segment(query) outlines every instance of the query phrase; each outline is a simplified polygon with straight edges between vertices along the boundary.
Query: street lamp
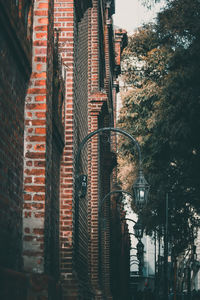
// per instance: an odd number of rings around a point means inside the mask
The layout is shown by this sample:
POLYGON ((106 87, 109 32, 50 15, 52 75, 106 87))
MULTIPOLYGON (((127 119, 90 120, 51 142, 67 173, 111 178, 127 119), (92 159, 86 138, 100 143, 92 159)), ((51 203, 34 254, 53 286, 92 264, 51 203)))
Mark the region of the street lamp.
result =
POLYGON ((148 195, 150 187, 145 178, 144 179, 144 175, 142 169, 140 169, 139 172, 138 179, 137 177, 135 184, 134 182, 133 188, 135 196, 135 205, 140 209, 147 204, 148 195))
MULTIPOLYGON (((81 151, 85 144, 94 136, 103 132, 116 132, 126 136, 127 137, 131 140, 132 144, 136 147, 138 151, 139 167, 139 173, 135 183, 133 186, 135 197, 135 202, 136 206, 140 209, 147 203, 148 194, 150 186, 149 185, 144 177, 144 175, 142 169, 142 165, 141 152, 139 144, 137 140, 131 135, 127 132, 119 128, 105 127, 106 128, 101 128, 92 132, 85 137, 80 144, 77 153, 75 163, 75 172, 76 178, 78 178, 80 182, 79 176, 81 175, 79 173, 80 165, 79 163, 81 151)), ((79 186, 76 187, 78 190, 83 187, 81 186, 79 182, 79 186)), ((85 197, 87 189, 84 189, 84 194, 83 194, 85 197)))
POLYGON ((136 224, 133 226, 133 231, 134 229, 135 236, 137 239, 141 239, 143 236, 143 228, 142 224, 140 220, 138 220, 136 224))
MULTIPOLYGON (((85 136, 79 145, 77 151, 75 158, 75 210, 74 208, 75 216, 75 239, 77 243, 76 249, 78 249, 79 241, 79 200, 85 198, 87 193, 87 174, 80 174, 81 168, 80 160, 81 152, 86 143, 95 136, 105 132, 115 132, 123 135, 127 137, 131 140, 132 145, 137 148, 139 164, 138 171, 138 177, 133 187, 135 196, 135 205, 141 210, 143 206, 147 203, 147 199, 149 190, 149 186, 147 182, 144 177, 142 169, 142 165, 141 152, 140 147, 138 141, 134 137, 124 130, 118 128, 108 127, 104 127, 106 128, 101 128, 94 131, 85 136)), ((100 211, 102 206, 104 201, 102 201, 100 205, 100 211)))

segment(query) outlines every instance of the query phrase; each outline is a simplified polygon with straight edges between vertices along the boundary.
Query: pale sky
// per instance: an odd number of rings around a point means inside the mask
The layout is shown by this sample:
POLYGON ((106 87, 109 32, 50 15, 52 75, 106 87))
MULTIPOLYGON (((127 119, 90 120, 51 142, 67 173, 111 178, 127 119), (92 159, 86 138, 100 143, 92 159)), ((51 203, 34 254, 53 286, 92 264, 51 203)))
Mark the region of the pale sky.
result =
POLYGON ((114 25, 126 30, 128 33, 132 33, 136 28, 140 26, 144 23, 151 21, 156 17, 156 14, 159 10, 162 5, 161 4, 157 4, 150 10, 149 10, 145 7, 142 4, 142 0, 115 0, 115 13, 113 16, 114 25))

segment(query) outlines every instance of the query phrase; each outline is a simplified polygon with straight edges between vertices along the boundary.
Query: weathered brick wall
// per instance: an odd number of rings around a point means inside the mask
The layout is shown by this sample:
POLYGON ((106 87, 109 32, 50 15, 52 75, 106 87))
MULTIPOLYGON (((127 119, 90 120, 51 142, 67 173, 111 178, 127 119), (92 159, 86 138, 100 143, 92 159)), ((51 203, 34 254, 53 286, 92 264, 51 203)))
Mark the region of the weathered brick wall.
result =
MULTIPOLYGON (((79 144, 87 134, 101 127, 113 125, 112 99, 112 88, 114 72, 112 31, 107 22, 110 17, 110 7, 105 7, 105 1, 45 0, 34 0, 34 8, 31 1, 20 0, 19 2, 8 0, 6 6, 1 0, 0 4, 4 9, 3 15, 8 14, 7 8, 14 9, 15 14, 12 21, 17 30, 17 38, 13 39, 8 27, 4 24, 6 17, 0 21, 6 28, 1 39, 4 69, 0 74, 3 79, 4 85, 1 91, 4 96, 1 104, 2 124, 0 131, 3 142, 1 149, 2 189, 1 196, 2 232, 1 237, 5 248, 3 252, 3 266, 20 270, 22 263, 22 236, 23 238, 24 270, 32 274, 28 280, 20 273, 5 272, 8 286, 13 286, 14 278, 18 278, 20 289, 18 294, 9 293, 3 298, 16 297, 37 299, 40 295, 47 299, 49 293, 57 300, 55 283, 45 273, 58 280, 60 275, 63 282, 63 294, 65 298, 102 299, 106 295, 107 299, 111 299, 110 290, 110 226, 105 233, 103 241, 104 252, 101 256, 104 265, 100 273, 99 264, 99 231, 98 214, 99 202, 110 189, 110 177, 114 161, 109 144, 102 144, 102 140, 95 136, 82 148, 79 165, 80 173, 88 174, 88 195, 75 203, 75 160, 79 144), (60 65, 55 59, 53 20, 59 31, 59 51, 63 59, 60 65), (30 75, 30 48, 33 44, 32 71, 26 98, 25 107, 25 137, 24 134, 24 102, 28 80, 30 75), (63 82, 60 67, 68 69, 63 82), (22 186, 24 182, 24 191, 23 216, 22 213, 22 186), (8 232, 6 228, 12 229, 12 238, 7 238, 8 232), (64 145, 64 151, 60 167, 60 159, 64 145), (20 29, 21 23, 24 31, 24 36, 20 29), (59 234, 60 236, 60 256, 59 253, 59 234), (10 103, 9 110, 5 104, 10 103), (21 21, 16 22, 20 16, 21 21), (33 32, 33 43, 31 37, 33 32)), ((109 220, 109 201, 106 205, 106 212, 109 220)))
MULTIPOLYGON (((67 69, 66 77, 65 116, 65 146, 61 166, 60 221, 60 240, 61 244, 60 265, 63 282, 63 289, 64 297, 74 297, 74 299, 80 296, 90 299, 87 281, 88 271, 87 273, 88 259, 87 243, 88 238, 87 229, 87 199, 81 199, 79 205, 75 205, 75 194, 73 189, 75 182, 75 175, 74 164, 79 144, 88 132, 88 123, 87 119, 88 113, 87 103, 88 99, 88 83, 87 79, 88 75, 88 24, 87 8, 91 1, 65 1, 55 0, 55 27, 60 29, 59 40, 59 49, 65 65, 67 69)), ((87 174, 87 145, 81 153, 80 164, 80 172, 87 174)))
MULTIPOLYGON (((98 223, 98 216, 99 202, 101 198, 102 193, 100 193, 100 170, 102 170, 100 167, 101 163, 100 156, 100 151, 98 134, 92 138, 92 142, 89 149, 88 168, 88 182, 89 186, 88 193, 88 198, 89 212, 88 219, 90 227, 89 228, 90 241, 89 246, 89 257, 90 259, 89 268, 91 276, 91 282, 96 299, 100 299, 102 293, 100 280, 99 267, 99 247, 98 230, 99 232, 98 223)), ((101 110, 103 103, 107 101, 107 97, 105 93, 98 92, 100 93, 91 94, 90 103, 90 110, 89 114, 90 118, 90 127, 91 133, 99 128, 99 114, 101 110)), ((107 189, 105 185, 105 194, 107 189)), ((104 173, 106 173, 104 168, 104 173)))
POLYGON ((23 184, 23 148, 24 126, 24 100, 31 69, 31 63, 30 59, 31 53, 31 42, 27 41, 26 27, 22 19, 19 18, 18 11, 15 1, 0 1, 0 28, 1 32, 0 39, 0 79, 1 83, 0 88, 0 177, 0 266, 17 270, 22 270, 22 208, 23 198, 22 194, 23 184))
MULTIPOLYGON (((106 145, 102 143, 103 138, 99 139, 96 135, 92 140, 89 150, 88 180, 89 186, 89 223, 90 225, 89 229, 90 239, 89 248, 91 281, 95 296, 95 299, 102 299, 104 296, 108 299, 112 299, 110 292, 110 257, 109 253, 110 249, 109 224, 109 202, 106 203, 106 217, 108 221, 106 230, 101 237, 101 241, 99 241, 99 211, 100 202, 109 191, 110 187, 110 176, 112 168, 112 160, 110 150, 110 144, 106 145)), ((113 113, 109 103, 110 91, 109 84, 110 80, 109 76, 113 73, 110 69, 110 43, 113 43, 109 39, 108 30, 106 22, 107 16, 107 9, 104 1, 93 1, 93 7, 90 11, 89 18, 90 22, 89 31, 89 131, 93 131, 103 127, 110 126, 111 119, 109 115, 113 113), (104 45, 100 44, 103 36, 104 45)))
MULTIPOLYGON (((98 183, 99 177, 99 153, 98 136, 94 136, 88 150, 89 150, 88 163, 88 213, 89 235, 90 238, 89 243, 89 273, 90 275, 92 288, 96 299, 102 295, 99 272, 99 250, 98 227, 98 211, 99 189, 98 183)), ((104 74, 99 75, 100 70, 99 65, 99 27, 99 18, 101 15, 99 12, 99 1, 93 1, 93 7, 89 11, 89 77, 88 81, 89 101, 88 108, 89 120, 89 132, 96 131, 99 127, 99 122, 98 117, 103 103, 107 101, 107 95, 100 91, 103 83, 102 76, 104 79, 104 74)))
MULTIPOLYGON (((87 199, 80 199, 79 205, 75 205, 73 198, 73 186, 74 182, 73 177, 73 162, 76 156, 78 146, 82 139, 90 132, 99 128, 99 114, 102 109, 102 105, 108 101, 107 94, 99 90, 104 87, 102 79, 105 77, 105 69, 100 67, 105 63, 100 59, 105 58, 103 45, 100 42, 100 37, 104 37, 104 32, 98 32, 105 27, 99 24, 99 17, 100 5, 105 10, 104 1, 93 1, 93 7, 84 13, 83 4, 71 1, 61 1, 57 0, 55 3, 55 26, 60 29, 59 48, 65 64, 67 68, 66 85, 66 92, 65 139, 65 147, 62 160, 61 175, 61 220, 60 224, 61 234, 61 270, 63 277, 68 280, 68 285, 66 290, 66 294, 70 295, 70 288, 75 294, 77 276, 80 280, 79 283, 81 286, 81 280, 86 278, 88 258, 87 251, 89 254, 89 274, 93 288, 94 293, 98 294, 100 290, 98 274, 98 211, 99 185, 98 186, 99 159, 98 136, 94 137, 81 151, 80 166, 80 171, 85 174, 88 174, 88 208, 87 205, 87 199), (87 154, 88 156, 88 173, 87 170, 87 154), (89 233, 89 239, 88 241, 87 232, 89 233), (89 103, 87 108, 88 97, 89 103)), ((109 174, 104 182, 109 182, 109 174)), ((103 17, 103 22, 105 22, 105 14, 103 17)), ((102 113, 109 114, 106 110, 102 113)))
MULTIPOLYGON (((112 229, 111 224, 112 218, 112 214, 110 213, 111 205, 111 198, 108 194, 112 188, 111 174, 114 166, 116 166, 116 153, 111 152, 112 144, 113 144, 112 137, 113 132, 105 132, 100 139, 100 169, 99 167, 100 174, 100 178, 99 187, 100 191, 99 206, 103 199, 106 199, 103 204, 103 215, 105 219, 105 227, 102 234, 101 241, 101 250, 99 254, 101 257, 102 262, 101 275, 100 273, 101 279, 101 284, 105 294, 107 298, 111 297, 111 266, 112 256, 111 252, 112 244, 111 235, 112 229)), ((101 113, 99 116, 99 123, 102 125, 99 127, 109 127, 109 121, 108 114, 102 109, 101 113)), ((118 233, 118 229, 116 226, 116 233, 118 233)))
POLYGON ((48 185, 50 185, 51 191, 47 209, 46 210, 46 256, 47 260, 46 267, 46 271, 52 276, 58 280, 59 278, 59 254, 60 250, 59 239, 59 231, 60 209, 59 197, 60 175, 60 169, 61 155, 63 150, 64 144, 64 114, 65 106, 64 108, 65 86, 65 69, 63 69, 62 62, 58 52, 58 38, 57 36, 53 54, 53 79, 52 102, 52 119, 49 121, 52 126, 52 135, 51 139, 52 145, 51 144, 52 149, 49 160, 51 161, 51 167, 49 170, 50 174, 49 178, 48 185))
POLYGON ((73 250, 74 240, 73 232, 74 228, 73 217, 74 213, 73 190, 73 112, 74 110, 73 101, 74 71, 74 15, 74 0, 69 0, 63 1, 59 0, 55 0, 54 7, 54 20, 55 28, 59 28, 59 51, 62 57, 67 70, 65 82, 66 82, 66 92, 64 100, 65 106, 65 122, 64 126, 65 132, 64 141, 65 139, 65 145, 61 161, 60 184, 60 272, 62 283, 64 299, 72 294, 77 295, 77 283, 74 277, 73 266, 74 248, 73 250))
MULTIPOLYGON (((100 241, 98 240, 100 222, 98 214, 98 209, 100 202, 116 182, 116 170, 112 171, 116 163, 116 158, 113 152, 117 151, 116 144, 117 140, 115 134, 110 138, 111 133, 107 132, 107 137, 95 138, 93 138, 89 154, 89 221, 91 230, 90 233, 90 272, 92 280, 93 289, 96 294, 96 299, 101 299, 102 296, 112 300, 112 294, 110 289, 111 285, 110 277, 114 275, 111 270, 112 260, 112 250, 115 246, 112 245, 112 239, 110 235, 114 229, 110 227, 110 220, 112 220, 112 215, 110 215, 110 203, 108 200, 104 205, 104 211, 106 222, 106 230, 101 232, 100 241), (107 138, 110 142, 106 143, 105 141, 107 138)), ((102 127, 113 127, 116 123, 116 90, 115 83, 118 73, 115 73, 115 63, 114 56, 115 52, 113 30, 111 16, 113 12, 113 2, 107 5, 102 1, 93 1, 93 7, 90 14, 90 30, 89 45, 91 61, 89 61, 89 68, 90 72, 89 77, 89 101, 89 130, 92 131, 102 127), (104 71, 100 66, 103 56, 105 60, 104 87, 102 91, 100 72, 104 71), (103 33, 98 31, 100 29, 98 16, 104 21, 104 29, 103 33), (100 47, 102 33, 104 37, 104 47, 100 47), (101 16, 98 10, 103 7, 103 15, 101 16), (104 55, 99 54, 103 48, 104 55)), ((121 42, 125 36, 125 31, 121 32, 120 49, 119 47, 120 55, 125 44, 121 42)), ((121 233, 120 223, 115 229, 120 236, 121 233)), ((119 250, 115 255, 119 258, 121 254, 119 250)), ((125 268, 127 269, 127 263, 125 268)))
POLYGON ((49 249, 46 249, 48 243, 49 221, 51 192, 52 148, 52 87, 53 65, 52 61, 53 57, 53 36, 54 38, 52 13, 53 11, 53 1, 36 0, 34 3, 33 43, 32 73, 26 98, 25 113, 26 126, 25 127, 25 145, 24 154, 25 158, 24 165, 24 200, 23 219, 24 241, 23 245, 24 249, 24 270, 31 272, 42 273, 48 265, 45 255, 49 249))
MULTIPOLYGON (((77 30, 75 33, 75 48, 74 57, 75 61, 74 92, 74 157, 76 158, 78 148, 83 138, 87 136, 88 132, 88 13, 86 11, 80 20, 77 25, 77 30)), ((76 239, 75 249, 76 253, 76 267, 81 287, 80 293, 82 297, 90 299, 91 297, 89 290, 88 265, 88 221, 87 223, 88 215, 88 201, 87 196, 79 199, 78 203, 76 203, 76 212, 75 216, 76 232, 75 231, 76 239)), ((88 160, 87 154, 88 144, 87 142, 81 151, 81 154, 79 164, 79 174, 87 174, 88 160)))

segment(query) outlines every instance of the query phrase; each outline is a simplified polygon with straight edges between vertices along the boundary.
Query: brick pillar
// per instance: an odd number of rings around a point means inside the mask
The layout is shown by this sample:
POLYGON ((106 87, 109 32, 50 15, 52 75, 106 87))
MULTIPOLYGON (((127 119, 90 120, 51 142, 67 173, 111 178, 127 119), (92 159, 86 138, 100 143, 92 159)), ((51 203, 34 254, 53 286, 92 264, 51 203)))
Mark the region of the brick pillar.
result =
MULTIPOLYGON (((88 169, 88 175, 89 191, 90 193, 88 198, 89 222, 90 226, 89 227, 90 240, 89 249, 89 256, 90 263, 89 267, 91 279, 91 283, 95 299, 102 299, 102 293, 99 280, 99 264, 98 266, 99 259, 98 236, 98 198, 99 193, 98 180, 98 161, 99 157, 98 144, 98 134, 92 140, 90 148, 90 158, 88 164, 89 164, 88 169)), ((98 129, 98 118, 99 112, 94 110, 91 114, 91 132, 98 129)))
POLYGON ((98 1, 94 0, 93 2, 93 6, 90 10, 89 18, 90 22, 89 31, 89 65, 90 69, 89 76, 89 91, 98 91, 99 89, 99 41, 98 30, 99 32, 98 23, 98 1))
MULTIPOLYGON (((117 128, 116 127, 117 115, 117 91, 118 83, 119 82, 115 81, 114 86, 112 90, 113 96, 113 122, 114 120, 113 127, 117 128)), ((112 136, 111 151, 115 153, 117 153, 117 149, 118 147, 117 145, 118 137, 117 133, 114 133, 112 136)), ((117 167, 113 169, 111 176, 111 185, 113 185, 117 184, 118 181, 117 176, 117 167)))
POLYGON ((78 277, 75 271, 74 256, 74 249, 75 245, 74 234, 74 211, 75 207, 73 186, 74 188, 74 110, 74 54, 75 40, 74 33, 76 26, 74 0, 55 0, 54 5, 54 25, 59 31, 59 51, 62 57, 63 62, 66 68, 66 78, 65 108, 65 125, 64 123, 65 131, 65 145, 61 161, 60 186, 60 270, 63 288, 63 299, 78 299, 78 277))
POLYGON ((63 62, 67 68, 66 79, 65 116, 65 146, 61 164, 61 187, 60 202, 61 206, 60 209, 60 227, 61 249, 61 272, 64 276, 68 276, 72 271, 72 260, 65 264, 67 254, 72 255, 72 243, 73 245, 72 236, 72 210, 73 202, 72 204, 73 192, 73 85, 74 87, 73 78, 74 72, 73 65, 74 53, 73 55, 74 47, 74 7, 73 0, 55 0, 54 9, 54 16, 55 28, 59 29, 60 32, 59 37, 59 51, 63 58, 63 62))
MULTIPOLYGON (((71 297, 78 298, 80 293, 83 298, 87 294, 89 289, 87 279, 84 275, 87 271, 88 260, 87 242, 88 244, 87 219, 87 199, 80 200, 79 205, 75 206, 74 175, 74 167, 75 157, 79 144, 88 133, 88 113, 87 109, 88 93, 87 81, 88 69, 88 46, 87 42, 88 36, 88 28, 87 9, 90 1, 55 0, 55 27, 59 29, 59 49, 65 65, 67 69, 66 80, 66 90, 65 105, 66 109, 65 116, 65 146, 61 166, 61 175, 60 214, 61 212, 60 225, 61 257, 60 263, 61 265, 61 274, 63 279, 64 293, 64 297, 71 297), (76 219, 75 212, 78 214, 76 219)), ((80 164, 80 168, 82 172, 87 173, 87 145, 81 153, 80 164)))
MULTIPOLYGON (((88 211, 89 234, 90 238, 89 248, 90 264, 89 269, 93 291, 94 291, 95 299, 103 299, 104 295, 103 285, 100 281, 99 266, 99 226, 98 214, 100 189, 99 182, 99 175, 100 170, 99 166, 100 152, 99 154, 98 136, 94 136, 88 149, 89 153, 88 166, 88 182, 89 186, 88 193, 89 196, 88 211)), ((103 104, 108 102, 107 93, 99 91, 100 87, 99 76, 100 67, 99 65, 100 61, 99 50, 100 52, 99 43, 99 39, 100 35, 99 30, 99 14, 98 10, 100 9, 98 1, 94 0, 93 5, 89 12, 89 42, 88 46, 89 50, 89 78, 88 82, 89 98, 89 131, 92 132, 99 128, 99 114, 101 113, 103 104)), ((100 34, 104 35, 104 31, 100 34)))
MULTIPOLYGON (((112 79, 110 75, 111 70, 112 71, 110 67, 111 58, 110 55, 110 40, 109 33, 110 25, 108 23, 108 16, 109 8, 107 7, 105 12, 106 16, 106 22, 104 31, 105 47, 105 69, 106 73, 105 80, 105 88, 109 96, 109 100, 111 98, 110 91, 110 80, 112 79)), ((107 5, 108 7, 108 4, 107 5)))
POLYGON ((48 171, 51 163, 47 159, 51 151, 51 126, 50 122, 51 118, 51 92, 52 80, 51 59, 53 56, 52 50, 53 46, 53 25, 51 16, 53 9, 53 0, 35 0, 34 7, 33 42, 32 73, 25 104, 25 119, 24 172, 24 196, 23 219, 23 247, 24 269, 29 272, 43 273, 45 268, 44 255, 45 239, 44 232, 46 203, 48 203, 50 195, 48 188, 49 175, 48 171))
MULTIPOLYGON (((88 165, 88 216, 90 242, 89 245, 89 258, 90 262, 89 267, 89 271, 91 279, 91 283, 95 299, 103 299, 103 292, 102 287, 100 282, 99 265, 99 222, 98 218, 99 200, 99 174, 100 170, 99 165, 99 159, 100 155, 99 150, 99 144, 98 146, 99 138, 96 134, 92 139, 90 145, 88 149, 89 154, 88 165)), ((103 103, 107 101, 107 95, 101 91, 96 93, 92 93, 90 98, 89 105, 89 124, 90 132, 96 131, 99 127, 99 115, 102 109, 103 103)))

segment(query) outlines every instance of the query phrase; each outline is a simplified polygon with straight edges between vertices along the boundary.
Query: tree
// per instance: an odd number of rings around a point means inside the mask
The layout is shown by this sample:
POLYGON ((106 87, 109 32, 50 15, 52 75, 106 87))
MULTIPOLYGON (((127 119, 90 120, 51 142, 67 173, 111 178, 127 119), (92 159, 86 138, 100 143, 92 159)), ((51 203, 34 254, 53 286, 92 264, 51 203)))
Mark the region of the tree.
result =
MULTIPOLYGON (((123 98, 123 106, 120 113, 119 126, 127 129, 133 136, 137 137, 142 149, 144 170, 151 187, 151 200, 147 210, 143 212, 146 227, 150 231, 164 222, 164 213, 163 206, 165 193, 169 192, 170 208, 169 215, 174 224, 171 229, 172 240, 180 241, 177 251, 186 247, 191 236, 191 228, 198 225, 198 220, 193 217, 195 213, 199 213, 200 188, 199 184, 200 150, 200 136, 198 130, 200 126, 200 80, 198 75, 200 70, 200 3, 196 0, 174 0, 168 2, 166 8, 158 16, 157 24, 145 25, 129 38, 129 42, 123 57, 123 78, 128 87, 128 91, 123 98), (182 239, 182 232, 188 232, 188 239, 182 239), (179 230, 172 229, 179 228, 179 230)), ((128 158, 128 162, 135 162, 135 156, 130 151, 129 146, 125 141, 121 140, 120 152, 128 158)), ((134 172, 133 168, 129 174, 134 172)))

